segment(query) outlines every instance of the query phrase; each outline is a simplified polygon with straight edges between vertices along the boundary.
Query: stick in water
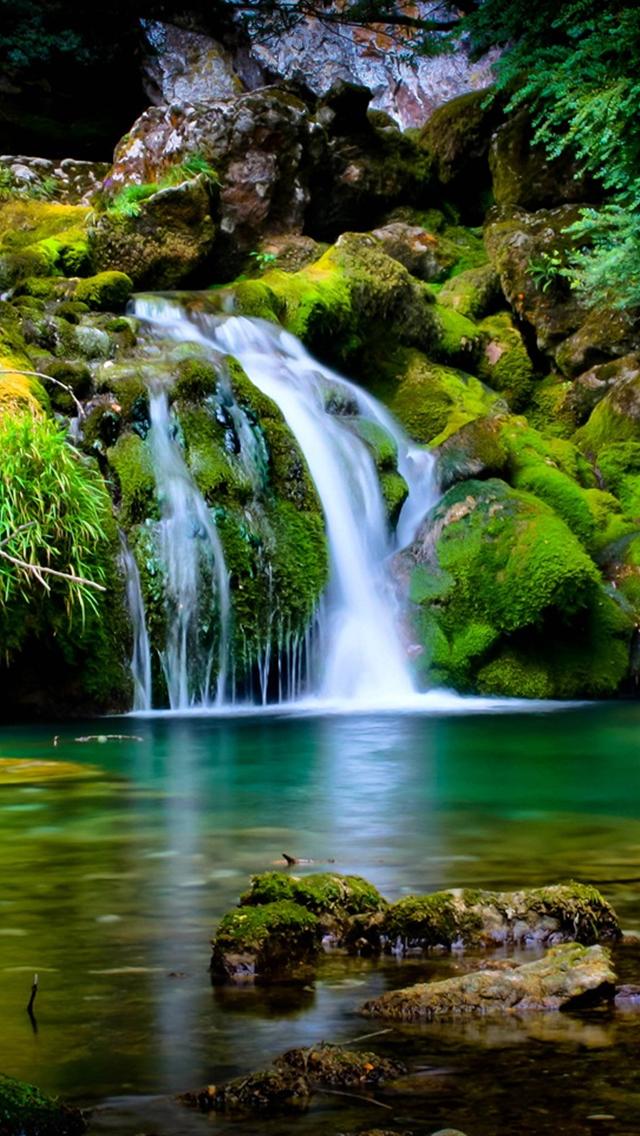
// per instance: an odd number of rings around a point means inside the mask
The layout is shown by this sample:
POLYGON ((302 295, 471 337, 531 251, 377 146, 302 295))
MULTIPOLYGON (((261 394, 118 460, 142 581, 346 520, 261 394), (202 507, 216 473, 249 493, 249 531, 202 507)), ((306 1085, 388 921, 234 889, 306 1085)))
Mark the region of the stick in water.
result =
POLYGON ((34 1014, 33 1010, 39 986, 39 977, 36 972, 34 975, 29 1002, 27 1007, 27 1011, 33 1022, 34 1020, 34 1014))

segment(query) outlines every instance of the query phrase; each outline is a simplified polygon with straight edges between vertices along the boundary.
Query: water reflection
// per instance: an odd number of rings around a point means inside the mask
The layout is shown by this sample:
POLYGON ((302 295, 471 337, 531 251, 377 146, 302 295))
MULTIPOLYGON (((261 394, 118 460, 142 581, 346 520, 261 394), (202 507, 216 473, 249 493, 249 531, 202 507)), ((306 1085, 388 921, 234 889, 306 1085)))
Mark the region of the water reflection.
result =
MULTIPOLYGON (((636 882, 640 847, 640 771, 636 757, 640 709, 623 705, 552 715, 433 718, 403 716, 153 720, 136 722, 142 743, 79 745, 72 738, 91 729, 68 727, 53 750, 51 729, 5 731, 1 738, 6 755, 71 760, 101 766, 100 777, 63 783, 0 787, 0 849, 3 877, 0 893, 0 1069, 87 1102, 114 1093, 169 1093, 254 1067, 290 1045, 352 1038, 363 1032, 356 1006, 393 985, 447 971, 456 960, 418 960, 405 971, 395 961, 327 960, 313 989, 234 992, 209 985, 209 939, 217 918, 235 901, 251 873, 266 869, 286 850, 368 876, 391 898, 404 892, 465 885, 513 887, 571 877, 598 881, 629 927, 640 927, 636 882), (25 1010, 34 971, 42 975, 38 1003, 39 1035, 34 1038, 25 1010)), ((630 1014, 611 1020, 562 1018, 399 1031, 390 1046, 417 1053, 428 1066, 461 1068, 458 1127, 479 1107, 467 1078, 478 1078, 490 1102, 471 1131, 488 1136, 500 1112, 494 1073, 495 1062, 515 1099, 509 1106, 514 1127, 533 1132, 543 1121, 534 1104, 542 1050, 554 1092, 569 1091, 566 1132, 586 1132, 582 1085, 572 1077, 575 1053, 592 1054, 591 1073, 603 1087, 593 1105, 613 1107, 613 1065, 637 1044, 639 1018, 630 1014), (511 1051, 513 1070, 499 1055, 511 1051)), ((102 1131, 140 1132, 153 1122, 124 1121, 121 1105, 102 1131)), ((623 981, 638 981, 639 961, 628 954, 619 962, 623 981)), ((312 1136, 328 1118, 322 1110, 300 1124, 312 1136)), ((623 1071, 624 1101, 631 1100, 631 1058, 623 1071)), ((438 1105, 430 1116, 450 1125, 457 1117, 438 1105)), ((360 1128, 373 1119, 355 1112, 360 1128)))

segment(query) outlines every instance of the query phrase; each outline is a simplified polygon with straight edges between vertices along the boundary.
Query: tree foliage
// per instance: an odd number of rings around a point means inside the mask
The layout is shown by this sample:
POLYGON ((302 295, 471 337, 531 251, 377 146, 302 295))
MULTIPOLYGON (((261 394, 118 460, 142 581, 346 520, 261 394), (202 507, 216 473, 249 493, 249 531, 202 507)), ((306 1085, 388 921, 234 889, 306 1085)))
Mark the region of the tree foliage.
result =
POLYGON ((497 69, 498 88, 510 92, 510 107, 526 106, 531 111, 536 140, 543 144, 550 159, 567 152, 573 156, 579 169, 597 178, 608 195, 603 209, 587 209, 570 231, 579 245, 571 270, 572 283, 593 299, 628 307, 640 305, 640 29, 640 7, 632 0, 573 0, 559 5, 555 0, 485 0, 464 23, 477 53, 497 44, 505 48, 497 69))

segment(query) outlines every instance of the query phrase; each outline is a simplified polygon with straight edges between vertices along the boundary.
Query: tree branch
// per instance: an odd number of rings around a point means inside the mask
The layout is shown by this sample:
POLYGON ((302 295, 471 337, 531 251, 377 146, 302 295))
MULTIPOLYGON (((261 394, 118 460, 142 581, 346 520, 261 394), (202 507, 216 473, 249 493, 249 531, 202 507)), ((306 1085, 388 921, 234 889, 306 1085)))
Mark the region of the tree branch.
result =
MULTIPOLYGON (((50 590, 47 582, 43 577, 44 573, 70 582, 87 586, 101 592, 106 592, 107 588, 99 583, 71 573, 62 572, 51 568, 31 563, 11 555, 0 546, 0 556, 21 569, 31 573, 46 590, 50 590)), ((15 533, 1 543, 4 544, 15 535, 15 533)))
POLYGON ((5 374, 17 374, 29 377, 33 377, 50 382, 64 390, 70 395, 74 402, 80 419, 84 418, 84 410, 80 402, 75 395, 71 387, 64 383, 47 374, 40 372, 15 368, 0 368, 0 375, 5 374))

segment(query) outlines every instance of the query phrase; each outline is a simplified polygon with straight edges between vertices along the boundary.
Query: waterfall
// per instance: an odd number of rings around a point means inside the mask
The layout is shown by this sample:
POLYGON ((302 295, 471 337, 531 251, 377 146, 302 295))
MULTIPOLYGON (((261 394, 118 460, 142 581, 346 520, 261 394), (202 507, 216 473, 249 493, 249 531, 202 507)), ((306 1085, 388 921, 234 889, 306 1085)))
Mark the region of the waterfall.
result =
POLYGON ((149 639, 146 626, 144 605, 138 568, 134 557, 126 541, 124 534, 120 532, 121 548, 121 564, 125 579, 127 604, 131 620, 133 636, 132 653, 130 663, 134 690, 133 711, 149 711, 152 707, 151 656, 149 639))
POLYGON ((174 435, 174 426, 170 413, 166 391, 157 386, 150 394, 150 440, 154 471, 161 510, 160 535, 160 556, 165 575, 166 639, 161 659, 171 709, 185 709, 197 702, 207 705, 214 664, 217 660, 215 704, 221 705, 225 695, 228 665, 230 599, 228 577, 223 551, 211 512, 192 479, 174 435), (217 610, 218 634, 208 633, 208 643, 203 635, 203 622, 209 623, 209 613, 214 606, 217 610), (207 575, 210 579, 208 594, 202 595, 207 575))
MULTIPOLYGON (((412 445, 389 413, 374 398, 313 359, 294 336, 262 320, 187 313, 178 303, 159 298, 144 298, 135 302, 135 313, 162 334, 181 341, 200 342, 214 352, 232 355, 239 361, 252 383, 278 405, 305 458, 324 511, 330 559, 330 581, 321 608, 319 636, 324 648, 321 671, 313 693, 323 699, 370 706, 406 702, 415 690, 400 633, 401 620, 386 563, 395 547, 408 542, 435 499, 432 456, 412 445), (398 467, 410 489, 394 536, 390 533, 375 463, 368 448, 342 416, 327 410, 328 393, 336 391, 363 416, 383 426, 398 446, 398 467)), ((158 487, 163 505, 164 559, 175 612, 163 661, 172 707, 190 704, 188 675, 198 578, 194 522, 201 542, 209 543, 216 564, 222 619, 229 610, 229 597, 222 584, 224 575, 222 550, 208 508, 195 490, 178 447, 171 438, 166 397, 157 392, 151 399, 152 447, 158 487)), ((260 662, 260 701, 265 701, 271 653, 279 644, 269 643, 260 662)), ((289 665, 289 690, 300 691, 297 673, 304 643, 296 641, 296 653, 289 665)), ((226 664, 221 652, 217 702, 224 697, 226 664)))

